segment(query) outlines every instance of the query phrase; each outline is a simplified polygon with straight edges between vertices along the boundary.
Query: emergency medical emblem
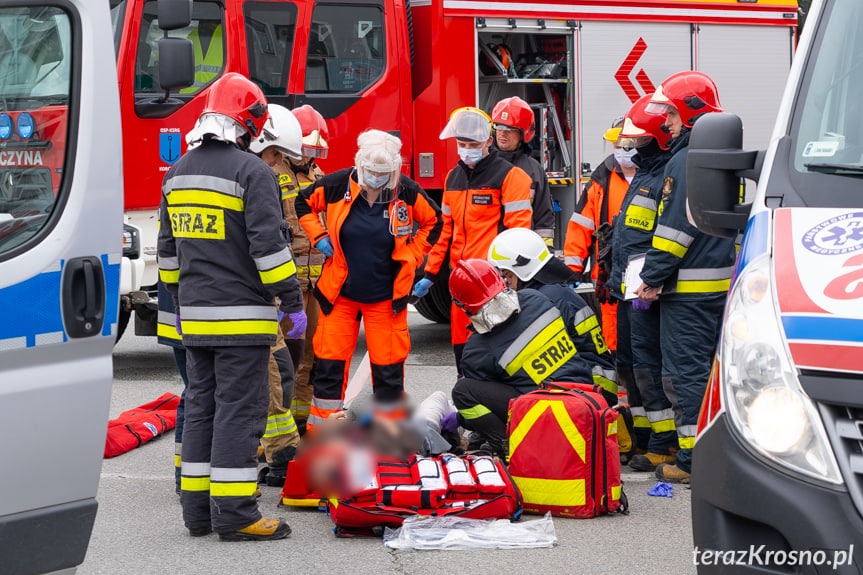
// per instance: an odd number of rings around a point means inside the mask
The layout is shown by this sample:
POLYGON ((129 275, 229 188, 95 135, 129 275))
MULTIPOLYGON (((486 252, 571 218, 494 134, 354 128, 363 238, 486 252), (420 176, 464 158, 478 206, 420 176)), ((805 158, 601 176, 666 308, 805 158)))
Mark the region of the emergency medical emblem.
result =
POLYGON ((399 223, 403 223, 407 222, 408 218, 408 213, 407 206, 403 204, 400 204, 397 209, 397 219, 399 223))
POLYGON ((801 240, 802 244, 810 251, 822 255, 838 255, 852 253, 863 249, 863 212, 853 212, 838 215, 822 222, 806 231, 801 240))
POLYGON ((663 189, 662 190, 662 194, 666 197, 670 195, 672 191, 674 182, 674 177, 667 177, 665 180, 663 189))

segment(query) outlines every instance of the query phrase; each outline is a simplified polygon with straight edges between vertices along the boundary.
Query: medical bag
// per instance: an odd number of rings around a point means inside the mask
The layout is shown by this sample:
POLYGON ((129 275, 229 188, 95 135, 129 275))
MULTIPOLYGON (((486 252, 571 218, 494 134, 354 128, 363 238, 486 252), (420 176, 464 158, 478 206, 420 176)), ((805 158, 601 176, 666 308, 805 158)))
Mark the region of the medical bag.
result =
POLYGON ((135 448, 174 428, 176 424, 176 409, 180 400, 180 396, 170 393, 165 393, 157 399, 122 413, 117 419, 109 420, 104 454, 104 458, 111 458, 135 448))
POLYGON ((327 499, 327 510, 337 526, 334 531, 339 537, 378 536, 383 535, 383 527, 399 527, 406 518, 417 515, 434 516, 456 516, 475 519, 517 519, 521 513, 521 499, 518 489, 503 464, 487 455, 471 455, 463 458, 448 453, 435 457, 423 457, 413 456, 407 461, 383 457, 378 460, 375 477, 363 491, 347 499, 327 499))
POLYGON ((617 511, 627 512, 628 505, 621 486, 619 452, 616 431, 618 412, 607 404, 596 386, 583 384, 554 384, 567 387, 540 389, 511 400, 508 425, 509 447, 509 471, 522 494, 524 512, 538 514, 550 513, 561 517, 588 518, 617 511))

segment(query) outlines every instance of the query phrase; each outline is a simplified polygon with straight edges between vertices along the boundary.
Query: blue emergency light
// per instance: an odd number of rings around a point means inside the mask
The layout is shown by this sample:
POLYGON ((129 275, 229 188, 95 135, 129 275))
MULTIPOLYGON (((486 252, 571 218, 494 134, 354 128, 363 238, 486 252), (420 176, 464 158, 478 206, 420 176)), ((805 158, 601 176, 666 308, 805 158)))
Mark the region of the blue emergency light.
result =
POLYGON ((17 123, 17 131, 19 136, 23 139, 29 139, 33 134, 35 126, 35 123, 32 117, 29 113, 23 112, 18 116, 17 123))
POLYGON ((12 129, 12 122, 11 118, 8 114, 4 113, 0 115, 0 140, 6 140, 10 137, 12 129))

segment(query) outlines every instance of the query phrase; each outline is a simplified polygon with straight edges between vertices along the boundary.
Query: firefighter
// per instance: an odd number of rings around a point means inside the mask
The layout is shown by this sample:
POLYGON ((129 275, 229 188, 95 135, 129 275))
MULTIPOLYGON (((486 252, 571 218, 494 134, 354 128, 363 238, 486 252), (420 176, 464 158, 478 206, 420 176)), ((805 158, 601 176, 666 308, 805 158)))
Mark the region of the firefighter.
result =
MULTIPOLYGON (((264 482, 270 486, 282 487, 285 483, 288 462, 293 459, 300 443, 300 438, 295 421, 289 408, 294 388, 295 369, 300 358, 293 359, 281 330, 278 331, 276 345, 272 347, 269 362, 269 403, 266 429, 261 441, 267 466, 261 474, 264 482)), ((270 117, 258 137, 251 142, 249 150, 258 155, 271 167, 278 177, 284 210, 285 196, 296 188, 289 164, 289 159, 300 160, 302 156, 302 138, 300 124, 289 109, 271 103, 268 107, 270 117)), ((305 325, 294 325, 290 318, 286 317, 280 322, 288 327, 285 333, 291 342, 301 342, 305 332, 305 325)), ((300 274, 301 261, 295 252, 294 260, 300 274)), ((292 209, 295 190, 289 200, 292 209)), ((300 283, 302 289, 302 277, 300 283)))
MULTIPOLYGON (((322 115, 309 105, 303 105, 291 111, 299 122, 302 136, 301 155, 299 159, 288 156, 288 161, 279 165, 278 170, 284 212, 293 236, 291 245, 297 264, 305 311, 308 319, 307 330, 302 338, 286 340, 296 367, 295 372, 295 381, 291 406, 300 434, 304 434, 313 395, 312 376, 314 369, 314 348, 307 339, 313 336, 318 324, 319 306, 313 294, 313 290, 322 272, 325 256, 314 247, 298 218, 295 207, 297 194, 324 176, 324 172, 316 163, 316 159, 325 159, 328 154, 328 131, 326 122, 322 115)), ((291 328, 287 319, 282 321, 282 332, 286 334, 291 328)))
POLYGON ((281 310, 302 323, 302 300, 292 255, 279 228, 281 220, 276 181, 270 168, 258 158, 245 152, 251 140, 260 133, 268 116, 266 98, 257 86, 239 74, 229 73, 214 82, 208 91, 203 112, 187 138, 190 150, 167 171, 162 187, 158 249, 160 277, 170 291, 180 318, 179 332, 187 351, 188 388, 183 435, 181 497, 185 524, 192 536, 204 536, 216 530, 222 540, 270 540, 288 537, 291 527, 282 519, 262 518, 255 496, 257 489, 257 447, 265 429, 267 413, 267 367, 270 348, 276 341, 278 326, 274 297, 280 298, 281 310))
POLYGON ((686 483, 690 480, 691 454, 695 439, 698 415, 706 387, 717 342, 725 300, 734 268, 735 256, 734 239, 719 238, 699 232, 687 219, 686 166, 690 130, 699 117, 705 113, 722 111, 715 84, 707 75, 692 70, 672 75, 659 86, 646 109, 648 113, 667 114, 664 125, 674 137, 671 149, 672 156, 664 169, 660 203, 651 248, 647 253, 640 276, 642 283, 635 292, 644 303, 660 300, 658 292, 662 287, 660 319, 663 388, 673 406, 679 447, 675 464, 663 463, 656 468, 656 476, 663 481, 686 483))
POLYGON ((535 123, 534 112, 525 101, 515 96, 499 101, 493 108, 492 117, 494 128, 495 145, 503 158, 523 170, 531 177, 532 183, 530 193, 533 211, 531 228, 538 233, 550 248, 554 244, 554 214, 551 194, 546 171, 531 155, 530 143, 535 133, 535 123))
POLYGON ((458 423, 466 429, 477 432, 485 437, 496 454, 506 457, 506 424, 510 400, 535 389, 545 380, 565 382, 593 383, 590 366, 577 352, 560 312, 547 297, 533 289, 511 290, 494 266, 484 259, 466 259, 458 262, 450 276, 449 287, 454 301, 469 317, 472 335, 465 344, 462 360, 464 375, 453 388, 452 399, 458 411, 458 423))
POLYGON ((222 33, 222 26, 220 20, 200 20, 197 28, 190 33, 188 39, 192 42, 194 57, 194 82, 191 86, 181 89, 179 93, 188 94, 193 94, 199 91, 220 74, 224 66, 224 45, 222 33))
MULTIPOLYGON (((456 138, 460 162, 447 174, 442 203, 443 227, 440 240, 429 253, 424 276, 415 286, 414 295, 422 298, 442 273, 448 253, 450 268, 454 269, 459 260, 467 258, 485 258, 492 240, 502 229, 517 227, 531 228, 532 214, 530 198, 531 179, 523 170, 511 164, 492 148, 492 119, 480 109, 467 107, 454 110, 439 139, 456 138)), ((469 335, 468 326, 470 321, 460 307, 453 303, 451 310, 451 334, 457 370, 461 374, 461 355, 469 335)))
POLYGON ((313 186, 302 190, 297 198, 296 208, 301 224, 316 248, 328 257, 314 291, 322 312, 313 342, 316 361, 314 392, 307 427, 309 431, 342 409, 350 362, 356 345, 361 318, 365 327, 376 411, 380 416, 397 418, 403 415, 404 363, 410 348, 407 320, 407 305, 415 272, 441 233, 440 209, 415 182, 401 174, 401 141, 397 138, 380 130, 368 130, 359 136, 354 168, 344 169, 324 177, 313 186), (326 212, 323 226, 319 215, 326 212), (414 232, 414 223, 420 227, 414 232))
POLYGON ((625 299, 624 274, 631 258, 642 256, 650 249, 662 187, 664 168, 671 156, 669 148, 673 136, 663 128, 664 116, 647 114, 645 110, 652 96, 646 95, 637 101, 626 114, 618 143, 624 149, 633 149, 637 151, 632 161, 639 167, 621 207, 621 216, 615 219, 612 241, 612 268, 608 284, 612 297, 618 300, 618 340, 617 359, 620 364, 629 366, 626 373, 629 377, 627 395, 632 402, 638 452, 625 454, 630 467, 639 471, 653 471, 658 464, 673 462, 677 441, 671 404, 662 389, 659 302, 652 304, 625 299))
POLYGON ((593 311, 582 298, 569 287, 573 280, 574 273, 560 260, 552 256, 543 239, 533 231, 519 228, 504 231, 494 239, 488 253, 488 261, 500 270, 506 282, 517 290, 534 289, 548 298, 560 311, 570 336, 578 351, 578 355, 590 365, 593 376, 593 382, 601 387, 609 405, 617 405, 617 377, 613 358, 605 343, 601 327, 593 311))
POLYGON ((601 320, 608 347, 612 350, 617 350, 617 336, 615 300, 608 297, 607 283, 610 266, 607 239, 595 239, 595 235, 607 236, 613 221, 618 212, 637 168, 630 160, 635 151, 626 151, 616 145, 622 119, 614 122, 613 127, 606 131, 603 138, 615 146, 614 152, 606 158, 593 172, 567 225, 564 249, 565 262, 571 269, 579 274, 583 273, 585 262, 589 257, 593 259, 594 266, 591 275, 594 284, 597 299, 601 305, 601 320))

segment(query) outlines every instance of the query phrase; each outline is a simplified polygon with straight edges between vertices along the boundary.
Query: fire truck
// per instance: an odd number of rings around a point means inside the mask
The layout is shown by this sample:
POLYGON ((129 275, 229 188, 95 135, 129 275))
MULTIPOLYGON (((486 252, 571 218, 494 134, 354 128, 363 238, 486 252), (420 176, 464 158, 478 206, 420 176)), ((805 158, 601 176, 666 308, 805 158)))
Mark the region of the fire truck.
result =
MULTIPOLYGON (((184 138, 201 112, 208 84, 225 72, 240 72, 261 86, 270 102, 293 108, 308 103, 325 116, 330 134, 330 155, 319 165, 329 172, 352 164, 358 133, 373 127, 398 135, 403 142, 404 172, 439 199, 447 172, 458 160, 454 142, 438 139, 450 113, 461 106, 476 106, 490 112, 497 100, 518 94, 535 108, 538 130, 531 146, 548 173, 558 212, 556 246, 562 246, 566 223, 574 208, 582 178, 611 152, 600 137, 635 101, 673 73, 687 69, 703 70, 717 81, 724 106, 741 116, 746 126, 746 146, 766 146, 794 52, 798 11, 796 0, 544 0, 536 3, 519 0, 193 0, 191 25, 170 32, 171 37, 190 38, 195 48, 196 84, 167 96, 159 84, 158 0, 110 0, 124 131, 125 225, 121 280, 120 333, 134 310, 138 335, 155 334, 157 209, 163 175, 187 148, 184 138)), ((450 303, 445 280, 440 282, 416 306, 429 319, 447 321, 450 303)))

